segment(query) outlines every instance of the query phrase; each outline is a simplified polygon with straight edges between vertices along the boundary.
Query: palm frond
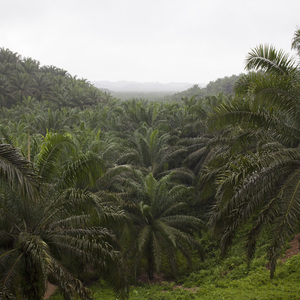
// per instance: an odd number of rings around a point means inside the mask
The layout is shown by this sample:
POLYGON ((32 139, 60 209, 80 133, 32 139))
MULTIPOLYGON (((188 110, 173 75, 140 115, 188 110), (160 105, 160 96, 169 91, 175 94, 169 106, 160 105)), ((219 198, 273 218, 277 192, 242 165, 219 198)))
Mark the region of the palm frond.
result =
POLYGON ((78 296, 83 300, 91 300, 92 298, 92 294, 90 290, 84 287, 81 281, 75 278, 61 265, 55 260, 52 260, 52 269, 50 278, 63 290, 63 294, 69 297, 78 297, 78 296))
POLYGON ((140 253, 144 252, 145 248, 146 248, 151 236, 151 230, 150 226, 145 226, 140 232, 138 236, 138 248, 140 253))
POLYGON ((188 229, 192 229, 199 232, 205 227, 205 223, 201 220, 198 218, 192 216, 184 215, 176 214, 178 215, 174 215, 164 216, 160 219, 161 221, 166 223, 171 226, 184 231, 188 229))
POLYGON ((103 163, 99 157, 92 152, 88 152, 88 153, 80 155, 78 158, 67 163, 64 167, 63 173, 60 179, 61 183, 68 186, 72 186, 77 185, 86 187, 90 186, 91 187, 95 185, 97 179, 102 176, 104 171, 104 167, 103 163))
POLYGON ((288 122, 283 114, 274 114, 270 107, 265 108, 261 106, 254 106, 253 102, 249 99, 243 100, 241 99, 229 104, 224 104, 216 108, 216 113, 211 120, 211 126, 216 129, 220 129, 226 126, 234 126, 237 124, 244 130, 250 129, 261 130, 265 130, 272 139, 280 138, 284 142, 289 141, 296 146, 300 138, 300 132, 297 127, 294 126, 288 122))
POLYGON ((297 71, 297 66, 295 66, 294 60, 289 57, 290 56, 286 54, 281 50, 276 50, 273 46, 267 45, 260 45, 253 49, 248 54, 246 61, 246 69, 248 70, 255 69, 259 69, 267 72, 272 73, 283 75, 288 75, 293 72, 297 71))
POLYGON ((37 177, 31 164, 27 161, 19 154, 17 150, 10 145, 6 144, 0 144, 0 177, 7 182, 9 186, 13 187, 17 186, 19 191, 24 195, 29 198, 37 200, 39 196, 37 190, 37 177))
POLYGON ((174 228, 170 226, 165 223, 164 224, 161 220, 157 220, 155 223, 155 227, 157 227, 161 233, 165 238, 166 241, 170 241, 175 248, 177 243, 176 236, 174 233, 174 228))
POLYGON ((13 291, 16 285, 17 281, 17 275, 20 267, 22 256, 23 258, 23 253, 19 253, 16 248, 12 250, 6 251, 1 251, 0 254, 0 269, 2 270, 0 276, 1 280, 0 281, 0 296, 2 291, 3 294, 9 293, 9 291, 13 291))
POLYGON ((162 261, 163 252, 161 248, 161 245, 154 232, 152 234, 152 244, 151 244, 153 255, 155 265, 157 272, 159 272, 161 267, 162 261))
POLYGON ((292 174, 288 178, 283 185, 280 191, 278 196, 279 204, 279 215, 276 219, 277 227, 275 230, 274 235, 272 240, 272 244, 270 248, 269 257, 271 265, 271 270, 270 277, 273 278, 275 270, 276 263, 281 251, 285 244, 285 241, 289 238, 296 232, 299 220, 300 210, 300 170, 298 169, 292 174))
POLYGON ((65 135, 62 135, 55 133, 48 132, 42 145, 40 153, 38 155, 36 162, 36 167, 40 176, 41 176, 46 180, 50 180, 54 176, 57 169, 57 163, 61 154, 69 147, 69 151, 73 146, 73 144, 69 136, 65 135))
POLYGON ((297 51, 299 56, 300 54, 300 29, 297 29, 294 34, 293 41, 292 39, 292 44, 291 48, 297 51))

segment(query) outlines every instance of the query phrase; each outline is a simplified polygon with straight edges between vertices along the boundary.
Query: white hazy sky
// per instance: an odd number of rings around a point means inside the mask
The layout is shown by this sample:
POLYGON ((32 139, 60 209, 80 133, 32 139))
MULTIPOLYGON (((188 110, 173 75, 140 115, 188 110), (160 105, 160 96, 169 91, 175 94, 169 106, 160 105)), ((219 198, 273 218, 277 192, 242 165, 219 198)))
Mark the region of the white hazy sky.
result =
POLYGON ((262 43, 268 43, 289 52, 293 33, 300 24, 300 0, 146 0, 0 0, 1 7, 0 26, 0 47, 7 48, 25 57, 31 57, 39 61, 43 65, 52 65, 67 70, 70 74, 93 81, 100 80, 116 81, 121 80, 167 82, 207 83, 220 77, 238 74, 244 71, 244 60, 250 49, 262 43))

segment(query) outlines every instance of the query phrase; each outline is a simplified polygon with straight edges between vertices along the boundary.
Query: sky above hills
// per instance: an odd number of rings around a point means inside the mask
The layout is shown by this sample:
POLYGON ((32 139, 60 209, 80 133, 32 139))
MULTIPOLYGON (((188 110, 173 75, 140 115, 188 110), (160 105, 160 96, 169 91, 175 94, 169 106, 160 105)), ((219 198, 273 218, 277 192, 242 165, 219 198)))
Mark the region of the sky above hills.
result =
POLYGON ((271 44, 292 54, 290 47, 294 32, 300 24, 299 14, 300 8, 300 0, 169 0, 25 0, 1 1, 0 36, 0 47, 9 49, 25 57, 31 57, 39 61, 43 65, 53 65, 66 70, 73 75, 93 81, 103 80, 114 81, 123 80, 145 82, 188 82, 193 84, 204 83, 226 76, 243 73, 245 58, 250 49, 262 43, 271 44))

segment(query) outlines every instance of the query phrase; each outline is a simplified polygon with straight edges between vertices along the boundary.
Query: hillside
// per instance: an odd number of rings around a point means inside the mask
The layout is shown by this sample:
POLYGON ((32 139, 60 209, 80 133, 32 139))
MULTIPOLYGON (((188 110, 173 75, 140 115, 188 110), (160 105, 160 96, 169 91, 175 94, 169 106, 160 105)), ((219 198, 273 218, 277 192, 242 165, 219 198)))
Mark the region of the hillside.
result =
POLYGON ((0 106, 9 107, 20 103, 29 97, 34 98, 39 101, 45 101, 55 107, 82 107, 96 104, 108 98, 108 94, 99 90, 85 79, 79 79, 71 75, 65 70, 52 66, 40 66, 39 62, 31 58, 26 58, 7 49, 1 48, 0 51, 0 106))
POLYGON ((232 95, 234 92, 234 84, 239 78, 242 74, 238 75, 233 75, 229 77, 228 76, 221 78, 219 78, 214 81, 209 82, 206 87, 202 87, 198 85, 194 85, 186 90, 176 93, 169 98, 170 100, 177 101, 183 98, 187 97, 187 98, 196 96, 197 97, 216 96, 221 93, 225 95, 232 95))

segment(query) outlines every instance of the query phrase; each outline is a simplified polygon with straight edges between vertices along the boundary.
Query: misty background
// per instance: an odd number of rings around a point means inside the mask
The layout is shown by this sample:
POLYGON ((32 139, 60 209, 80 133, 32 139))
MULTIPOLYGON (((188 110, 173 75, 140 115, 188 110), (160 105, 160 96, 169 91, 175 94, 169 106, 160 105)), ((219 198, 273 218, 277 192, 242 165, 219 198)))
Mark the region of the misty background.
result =
POLYGON ((284 2, 277 0, 268 0, 264 1, 252 0, 243 1, 235 0, 224 1, 220 0, 124 0, 88 0, 84 1, 64 0, 43 1, 35 0, 11 0, 1 2, 2 14, 0 24, 1 47, 7 48, 24 56, 36 59, 43 65, 53 65, 66 70, 72 75, 87 79, 92 82, 103 81, 119 82, 123 81, 172 83, 205 84, 220 77, 243 73, 244 67, 244 60, 250 49, 261 43, 269 43, 290 53, 291 38, 299 22, 300 1, 290 0, 284 2))

